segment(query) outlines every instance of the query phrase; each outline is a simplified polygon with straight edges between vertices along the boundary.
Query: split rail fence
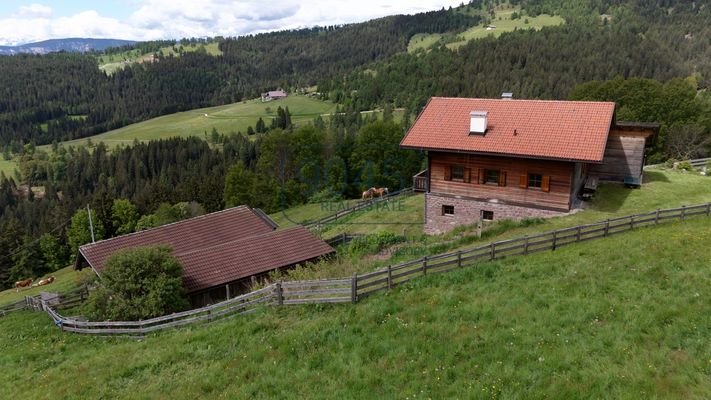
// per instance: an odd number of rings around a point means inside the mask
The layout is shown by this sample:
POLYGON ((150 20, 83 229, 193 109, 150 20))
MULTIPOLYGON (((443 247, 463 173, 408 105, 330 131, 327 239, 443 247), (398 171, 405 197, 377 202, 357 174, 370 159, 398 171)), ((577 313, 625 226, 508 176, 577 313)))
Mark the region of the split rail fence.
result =
POLYGON ((373 207, 377 207, 379 203, 386 202, 391 199, 398 196, 413 193, 413 188, 409 187, 404 189, 387 194, 381 197, 368 200, 359 201, 353 206, 340 210, 335 213, 304 225, 308 228, 315 228, 319 229, 323 225, 331 223, 337 223, 339 219, 343 219, 345 217, 358 211, 364 210, 373 207))
POLYGON ((201 308, 142 321, 120 322, 88 322, 62 316, 55 310, 64 306, 60 303, 54 306, 42 299, 28 298, 33 308, 45 310, 63 330, 85 334, 141 336, 154 331, 199 322, 206 322, 254 311, 257 307, 266 306, 317 303, 355 303, 360 299, 377 292, 389 289, 419 276, 444 272, 475 265, 481 262, 551 250, 575 243, 614 235, 641 227, 653 225, 672 220, 681 220, 700 215, 711 216, 711 203, 700 205, 661 210, 609 219, 604 221, 551 231, 543 233, 490 243, 465 250, 435 255, 386 267, 366 274, 354 274, 351 278, 287 282, 277 282, 263 288, 220 303, 201 308))

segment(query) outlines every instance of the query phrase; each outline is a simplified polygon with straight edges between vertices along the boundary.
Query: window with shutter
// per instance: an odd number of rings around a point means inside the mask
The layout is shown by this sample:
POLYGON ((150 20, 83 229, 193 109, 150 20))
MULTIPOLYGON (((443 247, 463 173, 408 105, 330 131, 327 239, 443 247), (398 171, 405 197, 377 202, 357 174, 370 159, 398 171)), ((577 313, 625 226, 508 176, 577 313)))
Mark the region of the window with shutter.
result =
POLYGON ((519 185, 520 187, 525 189, 526 188, 528 187, 528 178, 527 174, 522 174, 521 176, 520 174, 519 185))
POLYGON ((478 177, 477 182, 480 184, 484 184, 486 180, 486 170, 482 168, 479 168, 478 171, 478 177))
POLYGON ((451 180, 451 176, 452 168, 451 166, 446 166, 444 172, 444 180, 449 181, 451 180))
POLYGON ((451 167, 451 180, 462 181, 464 181, 465 175, 465 168, 461 166, 457 165, 455 165, 451 167))
POLYGON ((485 183, 490 184, 494 184, 499 185, 500 183, 499 178, 500 180, 500 170, 486 169, 485 172, 485 183))
POLYGON ((542 182, 543 178, 542 174, 530 173, 528 175, 528 187, 537 188, 542 188, 542 182))
POLYGON ((470 183, 471 179, 471 171, 469 168, 465 168, 464 171, 464 182, 469 183, 470 183))
POLYGON ((549 192, 550 190, 550 176, 543 176, 542 179, 541 186, 541 190, 544 192, 549 192))
POLYGON ((505 171, 501 171, 499 172, 499 176, 498 185, 501 186, 506 186, 506 180, 507 174, 505 171))

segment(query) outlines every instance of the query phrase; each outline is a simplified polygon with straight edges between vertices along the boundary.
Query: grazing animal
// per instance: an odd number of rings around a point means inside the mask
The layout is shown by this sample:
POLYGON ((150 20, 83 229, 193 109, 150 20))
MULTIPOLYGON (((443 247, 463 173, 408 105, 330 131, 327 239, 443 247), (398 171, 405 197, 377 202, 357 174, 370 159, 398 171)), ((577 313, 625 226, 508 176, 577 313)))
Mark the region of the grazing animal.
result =
POLYGON ((37 286, 41 286, 50 284, 54 282, 55 278, 54 276, 50 276, 50 277, 42 279, 39 282, 38 280, 37 286))
POLYGON ((19 292, 20 288, 31 288, 33 280, 32 278, 28 278, 30 279, 21 280, 16 282, 15 284, 16 292, 19 292))
POLYGON ((387 187, 383 187, 385 188, 372 188, 374 197, 382 197, 388 194, 389 192, 387 187))
POLYGON ((373 187, 370 188, 362 193, 362 200, 371 199, 373 198, 375 188, 371 188, 373 187))

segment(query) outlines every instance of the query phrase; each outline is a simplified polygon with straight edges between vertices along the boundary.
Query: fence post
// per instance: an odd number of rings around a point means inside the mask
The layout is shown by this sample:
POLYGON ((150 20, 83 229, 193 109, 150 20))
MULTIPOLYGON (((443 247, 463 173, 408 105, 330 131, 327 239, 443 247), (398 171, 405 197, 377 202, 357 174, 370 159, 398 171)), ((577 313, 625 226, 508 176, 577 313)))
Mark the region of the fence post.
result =
POLYGON ((387 279, 388 289, 391 289, 392 287, 392 280, 391 265, 388 265, 387 270, 387 279))
POLYGON ((427 273, 427 256, 424 256, 423 261, 423 275, 426 275, 427 273))
POLYGON ((634 229, 634 222, 635 218, 636 217, 632 216, 630 218, 630 229, 634 229))
POLYGON ((230 298, 230 291, 229 284, 227 284, 225 285, 226 293, 226 300, 229 300, 230 298))
POLYGON ((711 203, 707 203, 706 206, 706 214, 707 216, 711 215, 711 203))
POLYGON ((351 298, 352 303, 356 303, 357 301, 357 273, 356 271, 353 275, 352 279, 351 298))
POLYGON ((658 224, 660 212, 660 211, 659 207, 656 211, 655 216, 655 221, 654 219, 655 225, 658 224))
POLYGON ((581 228, 582 227, 578 226, 576 232, 576 240, 578 243, 581 239, 581 228))
POLYGON ((552 251, 556 250, 557 235, 557 231, 553 231, 553 238, 552 247, 552 251))
POLYGON ((490 246, 490 260, 494 260, 495 258, 495 242, 492 242, 490 246))
POLYGON ((685 210, 686 206, 684 205, 682 205, 681 209, 680 220, 684 220, 685 218, 685 210))
POLYGON ((524 238, 524 255, 528 255, 529 239, 528 235, 525 235, 524 238))
POLYGON ((279 281, 275 283, 275 288, 277 299, 277 304, 279 305, 283 305, 283 298, 282 285, 282 281, 279 281))
POLYGON ((460 249, 457 253, 457 267, 460 268, 462 267, 461 258, 461 251, 460 249))

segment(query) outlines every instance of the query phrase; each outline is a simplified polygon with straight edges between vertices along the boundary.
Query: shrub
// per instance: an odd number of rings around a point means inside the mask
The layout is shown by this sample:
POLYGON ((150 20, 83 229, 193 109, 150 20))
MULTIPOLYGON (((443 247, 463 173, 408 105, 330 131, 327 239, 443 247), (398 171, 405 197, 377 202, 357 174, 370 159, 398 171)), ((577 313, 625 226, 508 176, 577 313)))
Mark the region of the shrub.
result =
POLYGON ((678 163, 677 168, 677 169, 687 171, 691 171, 694 169, 690 161, 686 160, 678 163))
POLYGON ((101 276, 101 287, 91 293, 87 302, 83 307, 83 313, 92 320, 136 320, 154 317, 185 309, 188 305, 182 285, 182 266, 170 253, 170 248, 162 246, 158 247, 144 247, 121 250, 113 254, 107 261, 101 276))
POLYGON ((347 248, 348 253, 352 255, 356 255, 373 254, 378 252, 387 247, 405 241, 404 237, 396 235, 390 232, 380 232, 376 234, 368 235, 353 240, 347 248))

